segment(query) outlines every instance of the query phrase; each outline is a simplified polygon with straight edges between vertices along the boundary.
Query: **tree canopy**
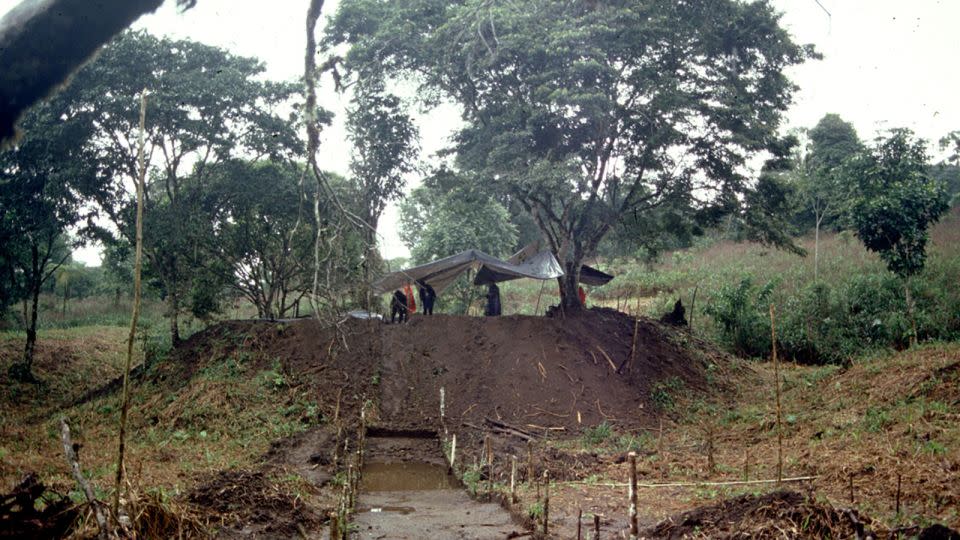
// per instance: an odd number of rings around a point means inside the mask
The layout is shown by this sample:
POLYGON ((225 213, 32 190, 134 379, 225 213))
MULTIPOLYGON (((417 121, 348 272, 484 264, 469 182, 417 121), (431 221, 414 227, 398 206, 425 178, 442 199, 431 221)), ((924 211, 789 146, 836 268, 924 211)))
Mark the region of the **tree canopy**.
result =
POLYGON ((539 1, 493 4, 479 0, 421 0, 387 3, 370 0, 345 0, 328 27, 327 46, 350 45, 344 63, 357 80, 384 76, 417 81, 425 105, 452 99, 461 106, 465 124, 456 137, 457 166, 493 183, 524 206, 566 268, 561 287, 564 303, 576 306, 580 264, 626 212, 645 212, 695 192, 698 206, 733 207, 751 184, 746 161, 757 153, 778 148, 777 128, 794 89, 783 70, 815 55, 810 48, 798 46, 779 25, 778 16, 768 2, 715 2, 653 3, 630 0, 603 3, 539 1))

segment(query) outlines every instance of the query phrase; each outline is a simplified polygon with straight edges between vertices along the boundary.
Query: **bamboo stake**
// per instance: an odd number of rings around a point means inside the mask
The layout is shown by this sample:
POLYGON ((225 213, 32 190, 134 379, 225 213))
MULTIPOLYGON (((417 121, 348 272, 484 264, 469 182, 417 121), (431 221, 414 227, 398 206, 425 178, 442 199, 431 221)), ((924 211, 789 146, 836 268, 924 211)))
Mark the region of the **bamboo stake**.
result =
POLYGON ((452 442, 450 458, 450 470, 453 471, 455 462, 456 452, 456 444, 457 440, 455 432, 452 437, 452 442))
POLYGON ((688 327, 692 333, 693 329, 694 313, 696 297, 698 292, 699 284, 697 284, 693 293, 692 297, 690 310, 690 314, 688 318, 688 327))
POLYGON ((770 305, 771 331, 772 343, 772 353, 775 375, 776 417, 777 428, 778 450, 777 474, 778 484, 782 479, 782 472, 783 466, 782 447, 783 438, 782 427, 782 415, 780 389, 779 364, 777 353, 775 319, 775 308, 773 304, 770 305))
POLYGON ((542 283, 540 291, 537 298, 537 301, 535 309, 534 316, 536 316, 539 314, 539 310, 541 298, 545 285, 546 281, 542 281, 542 283))
POLYGON ((899 521, 901 505, 901 491, 902 475, 898 473, 897 478, 896 503, 895 507, 896 509, 895 513, 898 521, 899 521))
POLYGON ((528 452, 527 480, 529 484, 535 481, 534 475, 533 452, 533 442, 528 440, 527 444, 528 452))
POLYGON ((487 471, 487 475, 488 493, 492 493, 493 489, 493 454, 491 438, 489 434, 486 434, 484 442, 485 446, 485 455, 487 471))
POLYGON ((339 540, 340 537, 339 532, 339 519, 337 513, 331 511, 329 515, 330 525, 330 540, 339 540))
POLYGON ((511 504, 516 504, 517 500, 516 489, 515 485, 517 466, 517 461, 515 455, 511 455, 511 471, 510 482, 511 504))
POLYGON ((124 369, 122 398, 115 486, 112 508, 113 516, 119 516, 120 493, 123 479, 126 429, 129 406, 129 377, 132 365, 133 349, 141 307, 141 279, 143 240, 143 212, 144 184, 146 171, 144 150, 145 142, 145 128, 147 93, 145 87, 141 94, 139 124, 138 164, 139 168, 136 184, 137 209, 136 214, 134 281, 134 295, 130 329, 127 342, 127 352, 124 369))
POLYGON ((637 309, 635 315, 635 322, 633 335, 632 339, 631 352, 629 362, 627 363, 627 367, 626 371, 628 372, 631 370, 635 360, 639 327, 640 305, 640 300, 638 297, 637 302, 637 309))
POLYGON ((543 533, 546 537, 549 533, 549 514, 550 492, 550 487, 549 472, 545 470, 543 474, 544 488, 543 522, 543 533))
POLYGON ((637 509, 637 479, 636 456, 636 452, 632 451, 628 453, 630 472, 629 499, 629 512, 630 534, 630 540, 637 540, 638 536, 637 509))

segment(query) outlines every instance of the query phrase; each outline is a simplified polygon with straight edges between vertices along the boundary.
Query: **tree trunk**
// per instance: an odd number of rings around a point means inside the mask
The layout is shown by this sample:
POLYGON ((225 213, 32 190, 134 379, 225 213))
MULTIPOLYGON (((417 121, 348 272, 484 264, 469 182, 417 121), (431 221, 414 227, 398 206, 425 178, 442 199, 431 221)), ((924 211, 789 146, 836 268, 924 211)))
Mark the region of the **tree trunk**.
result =
POLYGON ((558 278, 561 299, 560 304, 564 311, 571 310, 579 310, 584 307, 579 298, 580 269, 582 264, 582 257, 575 257, 576 260, 570 262, 564 263, 565 269, 565 274, 558 278))
POLYGON ((61 315, 61 320, 65 320, 66 311, 68 298, 69 298, 69 285, 65 284, 63 293, 63 297, 61 315))
POLYGON ((820 229, 822 218, 822 214, 818 213, 815 217, 815 266, 814 270, 815 278, 815 282, 819 281, 818 280, 819 256, 819 249, 820 229))
POLYGON ((39 249, 35 244, 31 246, 32 266, 32 271, 33 275, 30 281, 31 287, 31 310, 29 314, 30 319, 26 329, 26 342, 22 362, 22 371, 20 371, 19 378, 24 381, 28 381, 33 380, 32 370, 32 366, 37 338, 37 327, 39 298, 42 284, 41 280, 39 264, 39 249))
POLYGON ((179 331, 178 318, 180 307, 179 300, 179 296, 174 287, 168 290, 171 344, 175 347, 179 345, 181 341, 179 331))
POLYGON ((911 348, 917 346, 917 332, 915 316, 915 308, 914 303, 910 289, 910 283, 909 278, 904 278, 904 288, 907 311, 908 318, 911 325, 911 332, 909 342, 911 348))

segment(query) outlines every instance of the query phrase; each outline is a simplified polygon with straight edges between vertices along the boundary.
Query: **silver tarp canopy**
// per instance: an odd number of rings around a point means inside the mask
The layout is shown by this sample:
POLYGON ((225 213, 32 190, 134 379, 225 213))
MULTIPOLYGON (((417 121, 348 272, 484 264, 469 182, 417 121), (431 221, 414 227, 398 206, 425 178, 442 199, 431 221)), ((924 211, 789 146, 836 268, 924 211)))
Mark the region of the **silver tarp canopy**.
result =
POLYGON ((439 293, 457 279, 460 274, 471 269, 490 277, 481 284, 527 277, 526 278, 545 280, 562 276, 563 272, 555 257, 547 250, 515 263, 504 261, 477 250, 468 250, 452 256, 419 266, 387 274, 375 282, 372 287, 375 293, 380 294, 401 288, 405 285, 414 285, 418 281, 422 280, 429 284, 439 293))

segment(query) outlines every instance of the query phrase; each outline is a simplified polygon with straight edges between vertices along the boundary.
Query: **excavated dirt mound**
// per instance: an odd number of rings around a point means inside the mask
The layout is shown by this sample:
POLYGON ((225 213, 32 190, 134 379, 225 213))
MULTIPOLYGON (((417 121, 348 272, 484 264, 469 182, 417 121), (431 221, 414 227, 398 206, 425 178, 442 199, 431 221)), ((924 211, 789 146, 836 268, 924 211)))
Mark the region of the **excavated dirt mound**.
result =
POLYGON ((229 321, 192 336, 152 375, 156 380, 177 386, 207 364, 232 355, 247 354, 264 367, 275 361, 289 379, 314 389, 326 417, 358 417, 363 402, 379 403, 379 416, 371 419, 374 424, 395 429, 440 429, 440 388, 444 389, 446 425, 481 424, 489 419, 535 433, 566 434, 606 422, 626 428, 651 427, 663 411, 658 409, 671 393, 708 392, 722 385, 720 374, 729 366, 728 358, 695 341, 686 331, 641 318, 638 324, 634 318, 610 309, 592 309, 563 319, 525 316, 486 318, 447 315, 413 316, 407 325, 349 319, 334 330, 308 319, 289 322, 229 321), (630 359, 636 329, 636 352, 630 359))
POLYGON ((666 520, 640 535, 647 538, 669 540, 688 538, 734 539, 748 538, 755 539, 808 538, 812 539, 827 538, 842 539, 863 537, 857 535, 858 524, 862 536, 865 525, 855 511, 842 511, 814 501, 799 493, 791 491, 778 491, 761 496, 746 495, 726 500, 715 505, 701 507, 666 520))
POLYGON ((444 389, 447 424, 480 423, 488 418, 537 433, 552 430, 569 432, 606 422, 624 427, 651 427, 659 412, 655 393, 708 392, 709 357, 693 354, 680 344, 688 333, 642 318, 637 326, 636 353, 630 362, 635 319, 610 309, 593 309, 564 319, 521 316, 483 318, 450 316, 414 317, 407 325, 387 325, 383 330, 382 398, 380 423, 396 427, 434 428, 440 424, 440 388, 444 389))

